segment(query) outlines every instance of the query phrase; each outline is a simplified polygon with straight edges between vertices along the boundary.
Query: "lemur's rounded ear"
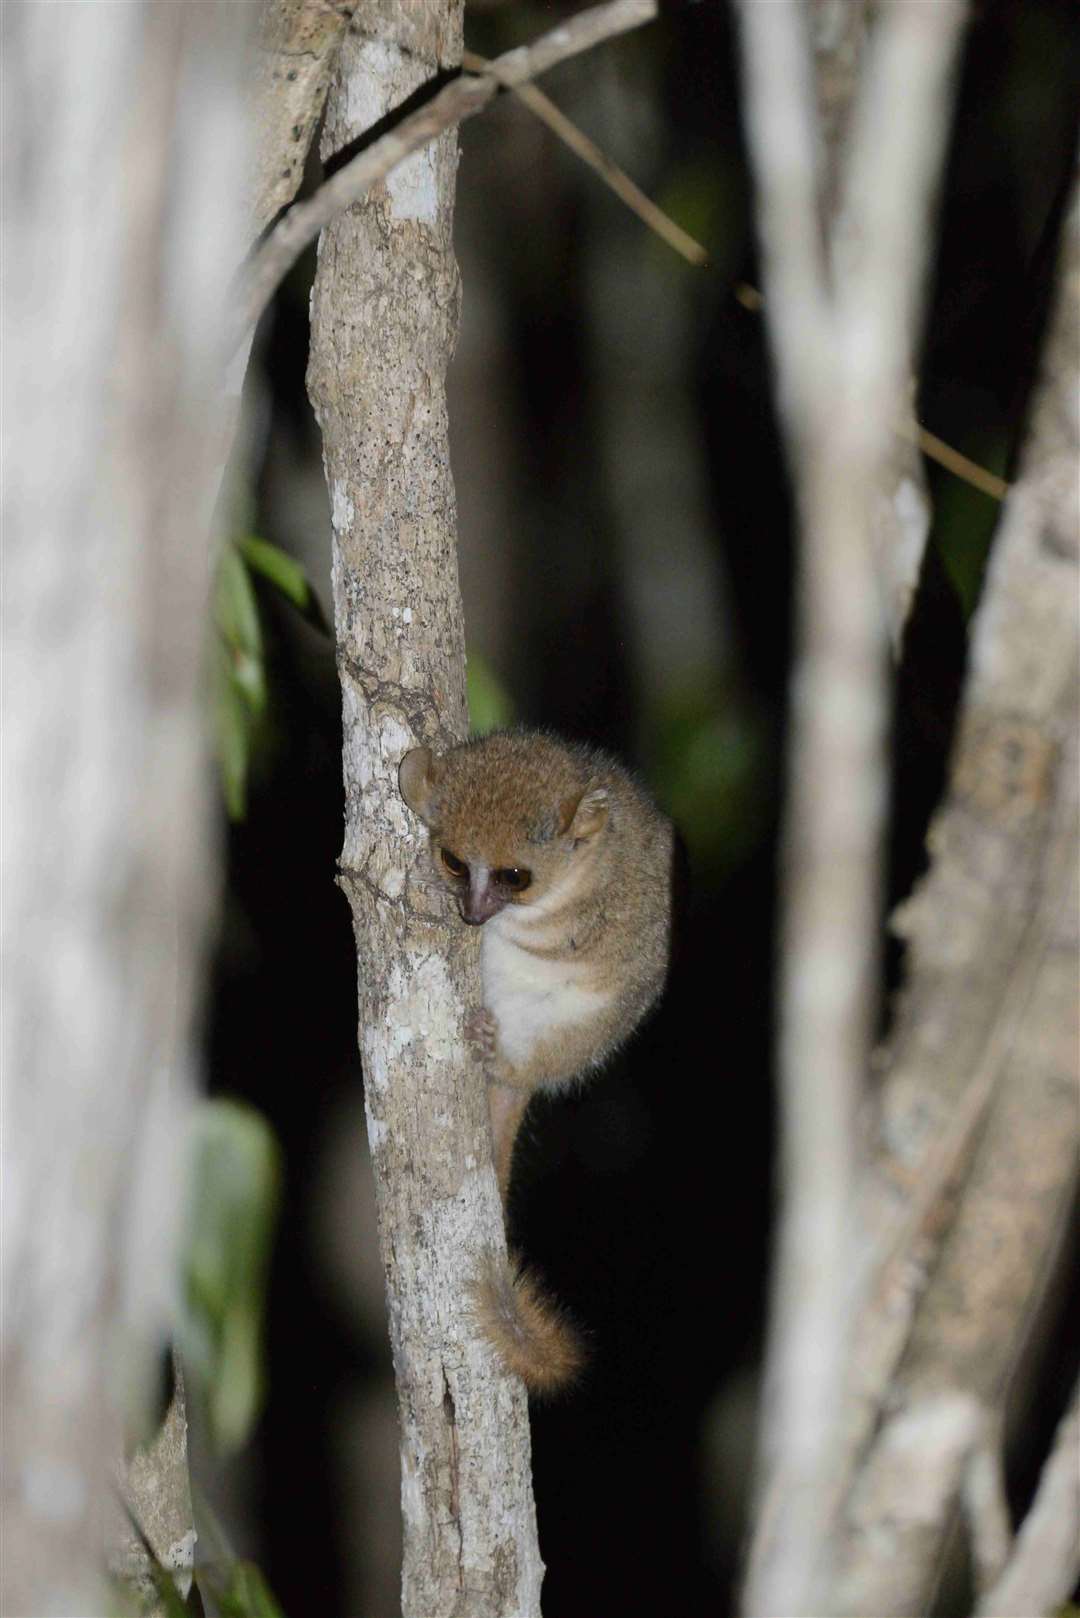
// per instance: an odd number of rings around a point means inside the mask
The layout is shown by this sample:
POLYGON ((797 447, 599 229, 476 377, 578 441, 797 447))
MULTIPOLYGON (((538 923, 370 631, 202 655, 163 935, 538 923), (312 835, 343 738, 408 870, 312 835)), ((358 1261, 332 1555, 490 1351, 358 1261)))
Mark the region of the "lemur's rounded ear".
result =
POLYGON ((398 774, 399 789, 406 804, 423 820, 428 823, 431 810, 432 797, 439 775, 439 762, 428 748, 420 747, 410 751, 401 761, 398 774))
POLYGON ((579 797, 565 799, 561 807, 560 831, 577 842, 586 840, 596 835, 603 827, 608 816, 609 795, 606 789, 599 788, 586 792, 579 797))

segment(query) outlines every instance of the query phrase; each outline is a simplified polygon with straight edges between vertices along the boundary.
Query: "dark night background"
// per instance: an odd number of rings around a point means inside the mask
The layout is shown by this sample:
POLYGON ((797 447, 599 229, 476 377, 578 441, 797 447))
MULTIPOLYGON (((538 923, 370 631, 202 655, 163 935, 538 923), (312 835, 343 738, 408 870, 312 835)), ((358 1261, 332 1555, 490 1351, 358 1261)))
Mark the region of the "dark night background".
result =
MULTIPOLYGON (((746 1504, 770 1230, 776 842, 791 599, 790 513, 761 321, 733 291, 758 282, 730 13, 704 0, 549 76, 547 92, 711 251, 710 268, 695 271, 654 240, 588 172, 509 98, 462 130, 457 237, 464 287, 464 325, 449 385, 469 650, 514 717, 598 741, 630 758, 682 825, 695 875, 682 964, 661 1011, 610 1072, 579 1094, 536 1108, 516 1162, 516 1238, 587 1331, 593 1352, 587 1378, 573 1396, 534 1411, 536 1481, 547 1618, 728 1611, 746 1504)), ((271 592, 259 592, 270 649, 271 708, 243 820, 227 830, 228 882, 207 1016, 211 1088, 247 1098, 270 1120, 285 1154, 285 1197, 270 1286, 267 1408, 232 1487, 239 1547, 260 1561, 290 1618, 387 1618, 398 1609, 393 1407, 356 1057, 355 959, 347 905, 333 883, 342 830, 339 706, 331 647, 271 592)), ((1014 461, 1051 282, 1056 234, 1075 159, 1079 39, 1071 0, 985 0, 973 10, 948 161, 920 375, 918 416, 928 428, 987 467, 1007 475, 1014 461)), ((971 610, 1000 508, 990 499, 928 464, 935 525, 899 680, 890 902, 911 888, 943 774, 971 610)), ((303 557, 327 600, 329 533, 316 430, 304 392, 310 253, 265 321, 251 403, 256 459, 253 530, 303 557)), ((471 13, 467 43, 489 56, 554 24, 554 5, 471 13)))

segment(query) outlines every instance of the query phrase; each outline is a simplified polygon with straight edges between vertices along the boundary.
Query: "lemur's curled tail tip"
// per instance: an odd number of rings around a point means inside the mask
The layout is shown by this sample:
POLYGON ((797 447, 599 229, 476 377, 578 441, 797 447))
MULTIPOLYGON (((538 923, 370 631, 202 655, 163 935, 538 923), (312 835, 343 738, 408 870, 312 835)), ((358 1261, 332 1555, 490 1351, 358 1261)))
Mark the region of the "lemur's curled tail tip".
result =
POLYGON ((579 1340, 557 1304, 547 1296, 533 1275, 521 1266, 513 1252, 508 1259, 490 1255, 472 1289, 476 1323, 482 1335, 495 1350, 506 1368, 521 1377, 531 1394, 541 1395, 555 1392, 573 1381, 582 1369, 585 1357, 579 1340))

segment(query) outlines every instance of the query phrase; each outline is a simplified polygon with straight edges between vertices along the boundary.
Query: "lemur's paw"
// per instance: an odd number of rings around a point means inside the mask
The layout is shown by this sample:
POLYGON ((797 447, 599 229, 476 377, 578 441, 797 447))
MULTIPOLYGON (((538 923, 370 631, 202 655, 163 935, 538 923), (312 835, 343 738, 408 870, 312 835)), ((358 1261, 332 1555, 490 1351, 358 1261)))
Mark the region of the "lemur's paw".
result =
POLYGON ((486 1008, 481 1006, 469 1013, 465 1020, 464 1031, 466 1041, 476 1058, 485 1065, 490 1065, 495 1059, 497 1047, 497 1024, 494 1015, 486 1008))

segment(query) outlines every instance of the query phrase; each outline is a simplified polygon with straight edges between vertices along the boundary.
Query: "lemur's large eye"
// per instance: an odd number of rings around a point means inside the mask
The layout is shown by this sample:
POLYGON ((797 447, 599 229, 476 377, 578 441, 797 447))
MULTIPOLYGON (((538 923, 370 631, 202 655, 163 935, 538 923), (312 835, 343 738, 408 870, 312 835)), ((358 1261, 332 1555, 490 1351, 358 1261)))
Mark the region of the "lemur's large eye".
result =
POLYGON ((522 892, 530 886, 532 879, 531 873, 528 869, 514 868, 503 868, 493 871, 493 880, 499 885, 517 893, 522 892))
POLYGON ((462 879, 468 876, 469 869, 467 864, 445 848, 441 848, 440 853, 442 862, 447 872, 456 879, 462 879))

